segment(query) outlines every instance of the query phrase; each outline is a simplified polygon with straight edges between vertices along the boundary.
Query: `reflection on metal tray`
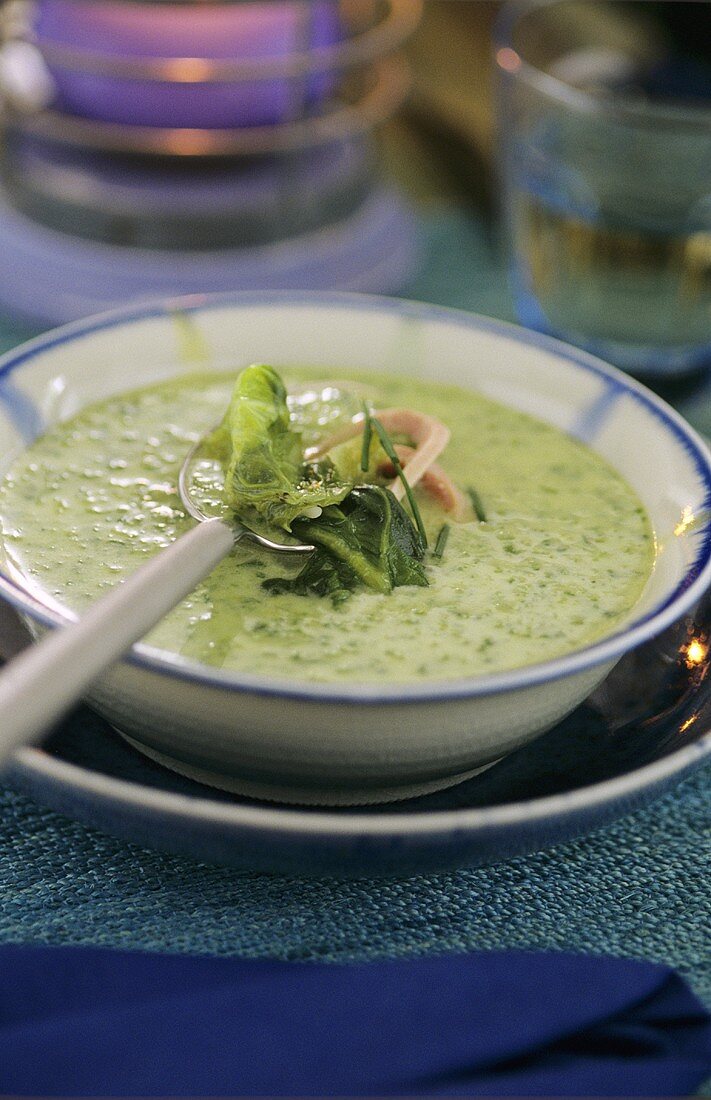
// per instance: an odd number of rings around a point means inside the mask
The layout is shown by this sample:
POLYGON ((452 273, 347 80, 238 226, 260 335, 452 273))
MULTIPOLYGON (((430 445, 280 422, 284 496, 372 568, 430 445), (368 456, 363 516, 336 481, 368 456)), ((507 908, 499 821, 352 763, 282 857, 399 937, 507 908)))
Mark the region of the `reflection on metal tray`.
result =
POLYGON ((412 277, 421 258, 420 226, 412 209, 391 186, 379 186, 347 217, 324 228, 264 245, 211 250, 207 264, 204 252, 155 250, 85 240, 42 226, 15 209, 0 190, 0 256, 13 277, 0 282, 0 313, 36 328, 46 328, 86 317, 129 301, 179 295, 262 289, 335 289, 374 293, 392 293, 412 277))

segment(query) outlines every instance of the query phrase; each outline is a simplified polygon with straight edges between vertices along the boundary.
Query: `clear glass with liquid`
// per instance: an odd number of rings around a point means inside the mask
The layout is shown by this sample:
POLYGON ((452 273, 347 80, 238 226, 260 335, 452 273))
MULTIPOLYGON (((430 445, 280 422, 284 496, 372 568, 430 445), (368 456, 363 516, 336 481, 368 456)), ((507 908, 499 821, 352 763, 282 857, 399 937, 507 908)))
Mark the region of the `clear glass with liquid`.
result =
MULTIPOLYGON (((500 131, 506 219, 512 260, 512 285, 521 322, 579 345, 631 372, 648 377, 681 375, 711 366, 711 58, 682 56, 659 12, 664 5, 536 0, 507 6, 500 23, 496 57, 499 71, 500 131)), ((699 8, 699 43, 703 43, 701 17, 708 19, 705 41, 711 43, 711 21, 707 5, 674 2, 692 19, 699 8)))

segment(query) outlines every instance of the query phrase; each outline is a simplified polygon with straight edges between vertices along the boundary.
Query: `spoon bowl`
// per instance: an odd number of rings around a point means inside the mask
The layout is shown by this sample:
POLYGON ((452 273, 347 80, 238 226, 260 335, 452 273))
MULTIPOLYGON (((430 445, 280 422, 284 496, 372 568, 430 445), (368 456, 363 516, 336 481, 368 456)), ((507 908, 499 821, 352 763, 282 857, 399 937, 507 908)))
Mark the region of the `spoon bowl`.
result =
MULTIPOLYGON (((234 514, 225 513, 220 516, 210 516, 196 499, 193 490, 192 470, 200 459, 200 453, 205 443, 207 435, 197 441, 187 452, 180 469, 178 479, 178 490, 183 506, 190 517, 201 523, 216 519, 228 526, 232 531, 235 545, 243 541, 248 541, 272 552, 297 555, 311 553, 316 548, 312 545, 296 543, 277 543, 245 526, 234 514)), ((218 466, 213 460, 209 465, 218 466)))

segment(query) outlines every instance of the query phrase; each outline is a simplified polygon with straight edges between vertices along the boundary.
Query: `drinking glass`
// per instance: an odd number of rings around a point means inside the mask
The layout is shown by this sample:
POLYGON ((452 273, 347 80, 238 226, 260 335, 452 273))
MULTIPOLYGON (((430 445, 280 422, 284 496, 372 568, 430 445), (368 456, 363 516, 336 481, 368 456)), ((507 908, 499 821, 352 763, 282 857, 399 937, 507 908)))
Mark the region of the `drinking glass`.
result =
POLYGON ((670 0, 669 4, 588 0, 518 0, 503 7, 496 31, 500 144, 506 227, 510 247, 512 284, 518 315, 524 325, 554 334, 644 378, 678 377, 711 366, 711 53, 711 22, 708 4, 670 0))

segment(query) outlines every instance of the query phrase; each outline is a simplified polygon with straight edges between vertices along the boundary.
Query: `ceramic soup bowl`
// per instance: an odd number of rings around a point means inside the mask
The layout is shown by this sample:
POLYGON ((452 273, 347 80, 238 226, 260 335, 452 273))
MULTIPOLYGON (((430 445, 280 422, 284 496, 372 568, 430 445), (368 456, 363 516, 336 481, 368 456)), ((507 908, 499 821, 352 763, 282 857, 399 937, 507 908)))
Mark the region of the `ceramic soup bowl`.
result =
MULTIPOLYGON (((601 640, 556 659, 497 674, 409 684, 314 683, 222 671, 140 643, 94 685, 88 700, 135 746, 158 761, 202 781, 259 797, 328 804, 353 804, 397 798, 447 785, 493 762, 558 721, 592 691, 621 656, 672 624, 699 598, 711 579, 711 539, 703 518, 711 495, 711 456, 703 442, 676 413, 642 386, 588 355, 531 332, 459 312, 408 302, 337 294, 311 295, 288 292, 180 300, 103 315, 49 334, 6 355, 0 369, 0 455, 3 471, 18 451, 51 424, 104 397, 175 376, 186 368, 186 326, 175 315, 189 316, 192 347, 199 347, 206 368, 232 371, 253 361, 404 373, 472 388, 580 438, 603 456, 631 483, 652 519, 657 553, 652 576, 627 621, 601 640)), ((35 634, 61 624, 64 616, 2 567, 0 590, 20 611, 35 634)))

